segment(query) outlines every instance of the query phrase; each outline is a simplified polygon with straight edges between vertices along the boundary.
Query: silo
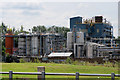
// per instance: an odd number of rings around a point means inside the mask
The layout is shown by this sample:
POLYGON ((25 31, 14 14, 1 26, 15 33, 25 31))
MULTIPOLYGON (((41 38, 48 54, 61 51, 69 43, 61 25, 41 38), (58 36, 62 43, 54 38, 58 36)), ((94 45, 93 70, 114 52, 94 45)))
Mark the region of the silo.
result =
POLYGON ((13 37, 8 37, 14 35, 11 33, 6 33, 8 34, 4 34, 6 35, 5 42, 6 53, 13 54, 13 37))
POLYGON ((23 37, 19 37, 18 40, 18 49, 19 55, 25 55, 26 53, 26 43, 25 36, 21 36, 23 37))
POLYGON ((88 42, 86 46, 86 54, 87 58, 93 58, 93 47, 92 43, 90 43, 88 42))
POLYGON ((82 32, 77 32, 76 39, 76 43, 84 43, 84 33, 82 32))
POLYGON ((27 53, 26 51, 27 55, 31 55, 31 36, 28 35, 26 38, 26 43, 27 51, 26 49, 27 53))
POLYGON ((84 43, 75 43, 74 46, 74 58, 79 58, 84 57, 85 53, 84 52, 84 43))
POLYGON ((67 35, 67 49, 70 50, 72 49, 72 43, 73 42, 72 38, 73 40, 72 36, 72 32, 68 32, 67 35))
POLYGON ((32 39, 32 54, 34 55, 38 55, 38 36, 33 34, 32 39))

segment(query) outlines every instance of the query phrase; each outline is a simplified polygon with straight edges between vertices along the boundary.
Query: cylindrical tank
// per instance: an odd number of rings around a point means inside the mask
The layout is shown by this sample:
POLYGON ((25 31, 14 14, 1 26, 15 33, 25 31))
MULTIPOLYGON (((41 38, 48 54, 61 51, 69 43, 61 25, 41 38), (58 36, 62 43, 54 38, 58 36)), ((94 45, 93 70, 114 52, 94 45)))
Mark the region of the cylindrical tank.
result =
POLYGON ((76 39, 76 43, 84 43, 84 33, 82 32, 77 32, 76 39))
POLYGON ((93 58, 93 47, 92 43, 87 43, 86 50, 86 54, 87 58, 93 58))
POLYGON ((67 35, 67 49, 70 50, 72 49, 72 40, 73 42, 72 38, 73 40, 72 36, 72 32, 68 32, 67 35))
POLYGON ((38 37, 33 35, 32 40, 32 54, 34 55, 38 55, 38 37))
POLYGON ((25 45, 26 45, 25 37, 19 37, 18 40, 18 47, 19 51, 18 49, 19 55, 25 55, 26 53, 26 49, 25 45))
POLYGON ((6 35, 5 41, 6 53, 13 54, 13 37, 10 36, 14 35, 12 33, 8 33, 4 35, 6 35))
POLYGON ((31 37, 27 37, 26 42, 27 50, 26 54, 27 52, 27 55, 30 55, 31 53, 31 37))

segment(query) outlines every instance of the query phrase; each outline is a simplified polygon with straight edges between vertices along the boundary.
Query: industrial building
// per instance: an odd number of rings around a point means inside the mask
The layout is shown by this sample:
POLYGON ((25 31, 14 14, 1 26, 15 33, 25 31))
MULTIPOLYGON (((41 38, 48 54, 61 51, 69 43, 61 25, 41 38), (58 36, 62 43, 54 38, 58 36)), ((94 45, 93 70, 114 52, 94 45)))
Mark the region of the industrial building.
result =
POLYGON ((35 33, 31 34, 19 34, 18 37, 19 35, 18 42, 18 47, 19 51, 18 49, 19 55, 29 56, 27 55, 36 56, 45 56, 53 52, 60 52, 65 50, 64 47, 65 49, 64 44, 65 46, 64 42, 65 44, 64 40, 65 41, 63 37, 59 34, 55 33, 42 33, 40 34, 35 33))
POLYGON ((66 42, 65 38, 61 35, 57 33, 39 33, 41 34, 33 33, 29 34, 21 33, 17 35, 14 35, 8 32, 5 36, 6 37, 5 40, 6 53, 7 53, 20 56, 39 56, 43 57, 41 56, 46 56, 53 52, 60 52, 65 51, 65 45, 66 47, 65 42, 66 42), (14 52, 15 44, 14 40, 15 36, 18 40, 17 52, 16 53, 14 52))
POLYGON ((113 35, 113 27, 105 18, 104 20, 102 16, 96 16, 89 19, 85 19, 87 20, 82 19, 82 17, 76 17, 70 18, 70 32, 67 33, 67 39, 62 36, 61 34, 55 33, 28 33, 30 34, 21 33, 17 35, 15 35, 10 32, 9 32, 5 35, 2 37, 6 37, 5 40, 5 42, 6 52, 13 55, 22 56, 36 57, 50 59, 53 61, 55 60, 53 59, 66 59, 67 57, 71 57, 75 59, 86 58, 105 58, 105 57, 117 59, 119 58, 120 60, 120 53, 117 52, 120 51, 120 44, 116 43, 116 41, 113 35), (14 49, 14 44, 15 44, 14 40, 15 36, 18 40, 18 45, 15 53, 14 49))
POLYGON ((11 36, 5 38, 5 43, 6 53, 13 54, 13 38, 14 37, 10 37, 13 36, 12 32, 11 31, 8 31, 7 35, 6 33, 6 36, 11 36))
POLYGON ((76 17, 70 18, 70 28, 71 32, 74 28, 78 28, 75 30, 81 31, 85 33, 85 37, 100 38, 112 38, 113 36, 113 26, 110 26, 112 25, 108 22, 107 22, 106 18, 104 22, 103 21, 103 17, 101 16, 94 16, 96 17, 92 17, 92 19, 87 19, 83 21, 82 22, 82 17, 76 17))
MULTIPOLYGON (((105 18, 103 22, 103 17, 101 16, 96 16, 89 19, 83 20, 82 17, 76 17, 70 18, 70 32, 67 33, 67 50, 70 51, 74 53, 74 58, 94 58, 99 57, 97 58, 102 57, 108 57, 110 56, 109 53, 112 53, 113 57, 114 56, 113 54, 119 51, 117 50, 120 50, 120 48, 118 42, 117 44, 113 35, 113 27, 105 18), (107 48, 108 50, 105 49, 107 48), (115 50, 112 49, 114 48, 115 50)), ((119 55, 120 56, 119 54, 116 55, 119 55)))

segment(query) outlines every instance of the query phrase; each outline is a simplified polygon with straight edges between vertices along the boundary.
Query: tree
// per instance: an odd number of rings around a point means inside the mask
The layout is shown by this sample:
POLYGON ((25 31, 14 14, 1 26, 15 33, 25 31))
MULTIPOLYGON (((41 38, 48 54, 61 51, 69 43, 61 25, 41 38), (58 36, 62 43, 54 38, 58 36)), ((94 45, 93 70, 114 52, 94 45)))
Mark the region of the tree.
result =
POLYGON ((5 53, 6 49, 5 46, 2 45, 2 61, 5 61, 5 59, 6 51, 5 53))
POLYGON ((7 26, 5 26, 5 25, 2 21, 2 25, 0 26, 2 30, 2 34, 6 34, 7 32, 7 26))
POLYGON ((22 24, 21 27, 20 32, 23 32, 24 28, 22 24))
POLYGON ((14 34, 16 30, 15 31, 15 27, 14 26, 12 30, 14 34))
POLYGON ((38 25, 40 26, 33 26, 32 31, 33 32, 40 32, 38 33, 42 32, 46 32, 47 30, 45 26, 38 25))
POLYGON ((32 32, 37 32, 37 28, 38 27, 34 26, 33 25, 32 32))
POLYGON ((38 33, 39 32, 46 32, 46 30, 47 30, 45 26, 39 26, 41 25, 37 26, 38 33))
POLYGON ((63 26, 64 27, 52 26, 48 28, 47 31, 49 32, 53 32, 61 34, 66 38, 67 38, 67 32, 71 31, 70 30, 70 29, 63 26))

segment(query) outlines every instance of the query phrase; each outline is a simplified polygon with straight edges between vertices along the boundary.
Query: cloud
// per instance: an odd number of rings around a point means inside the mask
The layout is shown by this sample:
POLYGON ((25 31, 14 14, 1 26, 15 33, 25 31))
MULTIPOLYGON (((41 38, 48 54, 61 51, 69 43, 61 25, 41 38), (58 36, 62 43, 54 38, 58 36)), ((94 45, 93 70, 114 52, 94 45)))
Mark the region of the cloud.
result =
POLYGON ((5 9, 15 9, 13 10, 17 9, 28 10, 38 10, 42 9, 42 6, 39 5, 42 3, 33 2, 35 3, 31 2, 4 2, 4 4, 2 4, 2 8, 5 9))
MULTIPOLYGON (((87 3, 71 2, 73 3, 67 2, 59 2, 61 3, 53 2, 49 2, 45 3, 41 2, 37 3, 38 2, 15 2, 11 3, 7 2, 9 3, 5 3, 1 5, 0 6, 0 12, 2 11, 3 22, 12 27, 14 26, 15 27, 18 29, 19 29, 21 25, 25 26, 26 31, 27 30, 31 28, 35 25, 41 25, 50 26, 54 25, 61 26, 69 27, 69 18, 77 16, 81 16, 86 19, 89 18, 90 18, 96 15, 101 15, 103 16, 112 23, 115 29, 114 28, 115 37, 116 35, 117 37, 117 32, 115 30, 118 29, 117 26, 117 7, 117 3, 93 3, 85 2, 87 3)), ((0 14, 1 16, 1 12, 0 14)))

